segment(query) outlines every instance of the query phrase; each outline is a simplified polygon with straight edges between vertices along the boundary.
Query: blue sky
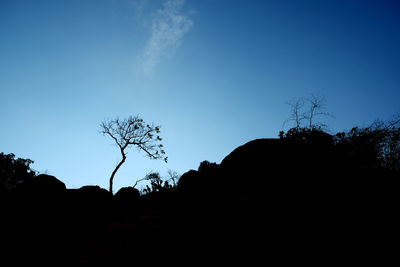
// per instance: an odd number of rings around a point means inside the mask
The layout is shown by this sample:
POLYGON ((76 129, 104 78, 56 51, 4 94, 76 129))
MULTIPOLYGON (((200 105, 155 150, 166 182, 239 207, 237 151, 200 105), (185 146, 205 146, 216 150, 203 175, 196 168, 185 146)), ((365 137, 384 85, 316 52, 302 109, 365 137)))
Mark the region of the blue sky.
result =
POLYGON ((333 132, 344 130, 356 125, 366 126, 377 118, 387 120, 400 113, 400 5, 395 1, 299 1, 167 0, 41 1, 4 1, 0 1, 0 119, 2 123, 0 134, 0 151, 36 161, 32 166, 35 170, 55 175, 71 189, 92 183, 107 188, 109 176, 120 158, 119 151, 110 138, 101 135, 99 125, 104 119, 139 114, 146 121, 160 125, 169 162, 152 161, 133 149, 129 151, 128 158, 115 178, 114 188, 131 185, 150 171, 158 171, 164 176, 169 168, 183 173, 190 169, 196 169, 202 160, 219 162, 236 147, 256 138, 276 137, 284 121, 290 114, 290 107, 285 103, 313 94, 325 97, 327 110, 336 117, 323 119, 333 132))

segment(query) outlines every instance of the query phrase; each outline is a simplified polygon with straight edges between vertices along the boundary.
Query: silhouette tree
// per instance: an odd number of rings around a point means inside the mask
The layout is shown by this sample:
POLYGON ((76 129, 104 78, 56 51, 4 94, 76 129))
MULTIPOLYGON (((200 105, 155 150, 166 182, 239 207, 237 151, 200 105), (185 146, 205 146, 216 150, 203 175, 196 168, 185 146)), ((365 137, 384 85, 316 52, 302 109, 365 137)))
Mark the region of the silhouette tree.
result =
POLYGON ((173 185, 173 186, 177 186, 177 182, 179 181, 180 175, 176 172, 178 171, 174 171, 170 169, 168 171, 168 177, 167 181, 172 181, 173 185))
POLYGON ((323 116, 334 117, 329 113, 324 111, 325 109, 325 98, 321 97, 318 97, 312 94, 311 93, 311 98, 308 98, 307 101, 310 104, 308 113, 306 113, 306 118, 308 122, 308 128, 311 129, 315 128, 320 129, 324 128, 327 126, 323 123, 315 123, 314 119, 318 116, 323 116))
POLYGON ((0 153, 0 190, 8 190, 12 189, 20 183, 26 182, 35 176, 35 172, 29 167, 33 162, 32 160, 19 158, 15 159, 15 154, 8 154, 0 153))
POLYGON ((147 124, 138 116, 129 116, 128 118, 121 120, 118 118, 111 120, 106 120, 100 125, 102 134, 110 136, 117 145, 120 150, 122 158, 113 171, 109 181, 109 190, 112 194, 113 188, 113 180, 116 173, 121 166, 126 160, 127 150, 129 147, 134 146, 140 150, 138 151, 144 151, 147 156, 151 159, 162 159, 167 163, 167 158, 163 149, 163 145, 161 144, 162 138, 158 135, 160 132, 160 126, 156 126, 147 124))
POLYGON ((288 102, 287 103, 291 108, 291 114, 289 118, 284 121, 283 126, 284 127, 288 122, 293 121, 295 124, 294 128, 299 129, 301 128, 301 125, 302 121, 306 119, 306 115, 302 110, 304 106, 304 100, 302 97, 295 102, 292 103, 288 102))
POLYGON ((310 98, 300 98, 295 102, 289 103, 291 102, 286 103, 291 107, 291 113, 288 119, 284 120, 283 127, 289 122, 294 122, 294 127, 292 127, 298 131, 307 129, 313 130, 311 129, 321 130, 326 128, 326 124, 320 122, 316 122, 316 117, 320 116, 324 116, 333 117, 331 114, 325 111, 325 98, 316 96, 312 94, 310 98), (309 108, 306 108, 306 103, 309 108))

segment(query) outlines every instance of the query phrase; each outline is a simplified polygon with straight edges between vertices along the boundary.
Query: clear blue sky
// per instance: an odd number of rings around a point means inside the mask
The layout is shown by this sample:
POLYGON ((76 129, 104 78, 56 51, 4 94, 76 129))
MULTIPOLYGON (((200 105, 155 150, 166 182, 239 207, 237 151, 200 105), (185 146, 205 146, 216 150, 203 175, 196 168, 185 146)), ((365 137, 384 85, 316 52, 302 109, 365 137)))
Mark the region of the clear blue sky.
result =
POLYGON ((0 8, 0 152, 13 153, 20 157, 34 160, 33 169, 57 176, 71 189, 92 183, 107 188, 109 175, 121 157, 110 138, 101 135, 99 125, 104 119, 139 114, 147 121, 162 125, 162 135, 169 162, 151 161, 133 149, 129 151, 128 158, 115 179, 115 189, 132 184, 151 170, 158 171, 163 175, 170 169, 183 173, 190 169, 196 169, 202 160, 219 162, 236 147, 256 138, 276 137, 289 113, 290 108, 285 102, 313 94, 325 97, 327 110, 336 117, 325 119, 333 132, 351 128, 356 125, 364 126, 379 118, 385 120, 400 112, 400 4, 396 1, 305 1, 163 0, 45 1, 1 0, 0 8))

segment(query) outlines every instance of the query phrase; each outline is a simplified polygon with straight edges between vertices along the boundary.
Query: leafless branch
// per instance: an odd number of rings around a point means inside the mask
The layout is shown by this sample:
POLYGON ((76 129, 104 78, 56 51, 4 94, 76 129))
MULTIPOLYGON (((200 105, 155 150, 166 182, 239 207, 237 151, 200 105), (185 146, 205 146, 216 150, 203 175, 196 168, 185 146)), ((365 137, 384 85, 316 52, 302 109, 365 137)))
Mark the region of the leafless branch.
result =
POLYGON ((291 114, 289 118, 285 120, 282 127, 284 128, 286 124, 287 123, 293 121, 295 124, 295 128, 297 128, 297 129, 301 127, 301 122, 306 119, 307 119, 307 116, 306 115, 302 110, 304 106, 304 100, 302 97, 295 102, 289 102, 285 103, 288 104, 291 108, 291 114))
MULTIPOLYGON (((325 111, 325 98, 323 97, 318 97, 312 94, 311 93, 311 98, 308 98, 307 101, 310 104, 309 111, 307 114, 306 118, 308 121, 308 126, 311 130, 316 124, 314 122, 315 117, 320 116, 327 116, 332 117, 334 116, 325 111)), ((322 125, 324 124, 320 124, 318 125, 322 125)))
POLYGON ((311 93, 311 97, 303 99, 302 97, 295 102, 287 103, 291 108, 290 117, 284 121, 282 128, 289 122, 294 122, 294 128, 298 129, 302 128, 302 123, 306 122, 304 128, 310 128, 308 129, 319 128, 324 128, 326 125, 322 123, 316 123, 315 120, 317 116, 322 116, 335 117, 329 113, 325 111, 325 99, 322 97, 318 97, 312 94, 311 93), (307 103, 308 108, 306 109, 304 108, 307 103))

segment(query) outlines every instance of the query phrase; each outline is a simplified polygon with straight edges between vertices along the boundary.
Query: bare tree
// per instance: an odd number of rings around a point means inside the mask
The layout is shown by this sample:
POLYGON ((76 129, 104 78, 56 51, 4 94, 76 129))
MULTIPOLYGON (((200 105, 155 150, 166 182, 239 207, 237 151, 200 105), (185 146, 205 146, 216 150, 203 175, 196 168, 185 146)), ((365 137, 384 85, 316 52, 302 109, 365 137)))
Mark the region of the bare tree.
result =
POLYGON ((311 97, 306 99, 302 98, 299 99, 295 102, 287 103, 291 108, 290 117, 283 122, 283 128, 289 122, 294 122, 294 129, 299 130, 302 128, 311 130, 315 128, 321 129, 327 126, 323 123, 316 123, 315 121, 316 117, 320 116, 324 116, 333 117, 331 114, 325 111, 325 98, 316 96, 311 93, 311 97), (305 123, 304 127, 301 126, 303 122, 305 123), (305 108, 305 106, 306 105, 309 107, 305 108))
POLYGON ((292 102, 287 102, 287 103, 291 108, 291 114, 289 118, 284 121, 283 126, 284 128, 287 122, 294 122, 295 124, 295 128, 298 129, 301 127, 301 122, 307 118, 306 114, 303 112, 302 111, 302 110, 304 106, 304 100, 302 97, 295 102, 291 103, 292 102))
POLYGON ((334 117, 329 113, 324 111, 325 109, 325 98, 323 97, 318 97, 312 94, 311 93, 311 98, 307 99, 307 101, 310 105, 309 110, 306 116, 305 116, 308 122, 308 126, 310 130, 311 129, 315 127, 321 128, 326 127, 326 125, 322 123, 314 123, 314 121, 315 117, 319 116, 323 116, 334 117))
POLYGON ((130 116, 126 119, 121 120, 118 118, 110 120, 106 120, 100 125, 102 135, 109 135, 117 145, 120 151, 122 158, 113 171, 109 181, 109 191, 113 193, 113 180, 115 175, 118 170, 126 160, 126 156, 127 154, 126 149, 134 145, 140 151, 144 151, 147 156, 151 159, 162 159, 167 163, 167 158, 163 149, 163 145, 161 144, 162 138, 158 135, 160 132, 160 126, 156 126, 147 124, 138 116, 130 116))

